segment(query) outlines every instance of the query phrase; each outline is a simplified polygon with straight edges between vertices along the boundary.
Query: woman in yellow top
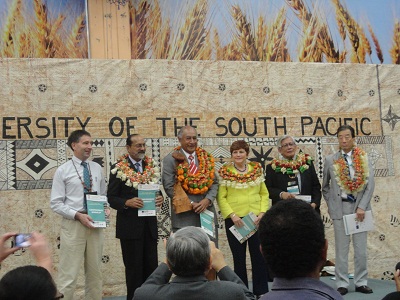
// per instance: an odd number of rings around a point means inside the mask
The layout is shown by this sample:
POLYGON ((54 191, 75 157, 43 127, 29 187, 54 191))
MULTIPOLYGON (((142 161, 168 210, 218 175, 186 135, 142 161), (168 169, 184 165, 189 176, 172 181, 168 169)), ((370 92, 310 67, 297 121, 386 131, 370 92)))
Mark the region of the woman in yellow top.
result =
POLYGON ((264 182, 263 170, 261 164, 257 162, 248 162, 249 146, 245 141, 241 140, 232 143, 230 149, 232 162, 223 165, 219 171, 219 187, 217 199, 220 210, 225 221, 225 226, 227 237, 234 261, 234 271, 248 287, 246 263, 246 248, 248 243, 251 260, 252 268, 253 294, 257 295, 261 295, 268 292, 268 278, 267 267, 260 251, 260 242, 257 233, 252 235, 249 239, 242 243, 233 235, 229 228, 234 225, 239 228, 245 225, 241 219, 251 212, 256 216, 255 223, 257 227, 260 220, 269 207, 269 194, 264 182))

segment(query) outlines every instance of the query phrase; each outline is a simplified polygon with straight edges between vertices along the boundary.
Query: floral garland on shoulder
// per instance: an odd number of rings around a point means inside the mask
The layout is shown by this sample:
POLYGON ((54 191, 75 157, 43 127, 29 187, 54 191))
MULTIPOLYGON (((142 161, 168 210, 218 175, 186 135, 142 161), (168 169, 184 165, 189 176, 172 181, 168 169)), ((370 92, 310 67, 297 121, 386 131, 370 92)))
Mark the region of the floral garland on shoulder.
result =
POLYGON ((142 173, 137 172, 132 168, 130 167, 129 158, 129 154, 125 154, 118 159, 115 166, 111 171, 112 174, 116 174, 117 178, 121 179, 122 182, 126 181, 125 185, 136 188, 137 189, 139 184, 157 183, 160 177, 160 168, 156 167, 154 162, 151 157, 145 156, 143 160, 145 165, 142 173))
POLYGON ((334 161, 333 168, 336 180, 339 186, 348 194, 355 193, 361 191, 367 183, 369 175, 368 158, 367 153, 360 148, 356 147, 352 149, 352 158, 353 166, 355 173, 353 179, 350 176, 349 166, 342 154, 339 159, 334 161))
MULTIPOLYGON (((184 160, 177 164, 176 171, 177 169, 176 176, 177 180, 181 183, 182 188, 189 194, 203 194, 207 192, 212 185, 214 181, 214 172, 215 166, 214 157, 209 153, 203 149, 197 146, 196 151, 197 158, 199 163, 198 170, 197 174, 190 174, 189 169, 188 163, 184 160)), ((178 151, 181 149, 180 145, 173 150, 178 151)))
POLYGON ((234 169, 234 165, 232 162, 224 164, 219 170, 219 174, 220 178, 219 183, 221 186, 225 186, 230 187, 237 189, 244 189, 261 184, 264 180, 263 170, 262 165, 258 162, 254 162, 252 161, 248 163, 249 167, 249 171, 245 173, 239 173, 234 169))
POLYGON ((296 174, 300 172, 302 173, 308 169, 311 164, 313 160, 313 158, 308 154, 306 154, 302 152, 301 152, 296 155, 295 159, 291 160, 285 159, 279 160, 281 159, 273 159, 271 163, 271 166, 273 170, 278 173, 280 172, 284 174, 290 174, 288 175, 296 174))

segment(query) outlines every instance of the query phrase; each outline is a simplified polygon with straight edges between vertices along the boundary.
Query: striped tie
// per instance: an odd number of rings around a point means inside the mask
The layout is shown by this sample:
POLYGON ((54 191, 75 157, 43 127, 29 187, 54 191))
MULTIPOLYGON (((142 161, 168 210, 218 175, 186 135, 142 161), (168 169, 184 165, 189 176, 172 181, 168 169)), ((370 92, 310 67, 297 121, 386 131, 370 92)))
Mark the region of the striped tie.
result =
POLYGON ((198 168, 196 164, 195 163, 194 157, 191 155, 189 155, 189 173, 192 174, 196 174, 198 170, 198 168))

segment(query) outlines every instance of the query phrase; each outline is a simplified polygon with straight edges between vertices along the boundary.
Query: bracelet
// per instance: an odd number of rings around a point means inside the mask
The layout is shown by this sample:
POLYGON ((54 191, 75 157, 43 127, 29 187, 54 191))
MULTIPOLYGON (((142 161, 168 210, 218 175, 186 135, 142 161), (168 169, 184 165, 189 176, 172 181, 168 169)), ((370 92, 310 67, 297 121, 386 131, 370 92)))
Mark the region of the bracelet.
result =
POLYGON ((280 192, 279 197, 280 199, 284 199, 282 197, 282 194, 285 192, 281 191, 283 192, 280 192))
POLYGON ((235 213, 231 213, 230 216, 232 218, 236 216, 236 214, 235 213))

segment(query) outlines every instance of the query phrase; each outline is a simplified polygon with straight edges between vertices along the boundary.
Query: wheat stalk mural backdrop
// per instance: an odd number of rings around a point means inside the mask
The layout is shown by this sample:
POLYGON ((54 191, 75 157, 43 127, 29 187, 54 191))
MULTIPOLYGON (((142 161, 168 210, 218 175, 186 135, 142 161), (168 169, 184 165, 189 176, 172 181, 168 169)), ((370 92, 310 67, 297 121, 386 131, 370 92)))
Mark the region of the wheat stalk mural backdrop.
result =
MULTIPOLYGON (((388 0, 378 5, 376 0, 353 1, 345 0, 284 0, 280 1, 262 0, 132 0, 128 3, 131 35, 131 59, 219 60, 236 60, 289 62, 293 61, 308 62, 349 63, 377 63, 400 64, 400 27, 399 23, 400 5, 396 0, 388 0)), ((1 35, 0 50, 1 57, 31 57, 84 58, 88 56, 85 10, 85 1, 49 0, 0 0, 3 15, 0 22, 1 35)))
MULTIPOLYGON (((130 2, 132 33, 132 58, 198 59, 213 60, 239 60, 289 62, 293 61, 342 63, 346 62, 361 63, 399 63, 399 20, 390 14, 384 20, 392 30, 380 31, 383 36, 377 35, 369 20, 378 18, 383 21, 381 17, 373 14, 356 18, 347 7, 349 0, 332 0, 328 1, 308 0, 296 0, 274 1, 269 0, 249 1, 238 1, 197 0, 191 1, 142 0, 130 2), (383 52, 381 39, 387 41, 389 36, 389 42, 385 45, 386 53, 383 52)), ((372 1, 358 2, 360 12, 365 4, 372 1)), ((384 5, 391 6, 387 1, 384 5)), ((394 8, 387 7, 392 12, 394 8)))
POLYGON ((1 30, 0 51, 1 57, 21 57, 44 58, 88 58, 88 50, 86 26, 85 0, 71 1, 62 0, 58 1, 30 0, 2 0, 0 4, 2 16, 1 17, 1 30))

